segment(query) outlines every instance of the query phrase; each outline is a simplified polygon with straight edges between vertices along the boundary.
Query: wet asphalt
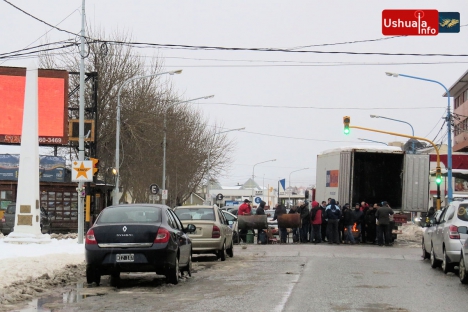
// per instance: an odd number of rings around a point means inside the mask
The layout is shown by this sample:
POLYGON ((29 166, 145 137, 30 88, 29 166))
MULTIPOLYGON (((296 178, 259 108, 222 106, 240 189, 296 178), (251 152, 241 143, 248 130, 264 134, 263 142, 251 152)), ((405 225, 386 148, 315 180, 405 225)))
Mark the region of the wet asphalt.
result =
POLYGON ((439 269, 432 269, 428 260, 422 261, 420 248, 404 246, 380 247, 373 245, 335 245, 289 244, 285 245, 257 245, 235 246, 235 255, 223 262, 210 255, 194 257, 194 272, 191 277, 183 278, 178 285, 167 285, 162 277, 154 274, 123 274, 117 286, 111 284, 109 278, 103 277, 101 286, 68 289, 66 295, 57 290, 59 296, 55 300, 43 298, 41 304, 24 311, 229 311, 441 311, 467 311, 468 287, 460 283, 457 275, 453 273, 446 275, 439 269))

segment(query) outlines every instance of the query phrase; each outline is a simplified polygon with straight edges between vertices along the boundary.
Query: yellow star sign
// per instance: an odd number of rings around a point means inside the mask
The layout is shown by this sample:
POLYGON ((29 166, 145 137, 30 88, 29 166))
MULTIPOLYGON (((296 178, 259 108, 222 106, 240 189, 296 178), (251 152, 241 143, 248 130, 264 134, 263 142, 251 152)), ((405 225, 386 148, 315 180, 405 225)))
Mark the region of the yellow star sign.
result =
POLYGON ((91 173, 92 165, 92 161, 76 161, 74 162, 73 163, 73 170, 72 181, 77 181, 90 182, 93 180, 93 176, 91 173))

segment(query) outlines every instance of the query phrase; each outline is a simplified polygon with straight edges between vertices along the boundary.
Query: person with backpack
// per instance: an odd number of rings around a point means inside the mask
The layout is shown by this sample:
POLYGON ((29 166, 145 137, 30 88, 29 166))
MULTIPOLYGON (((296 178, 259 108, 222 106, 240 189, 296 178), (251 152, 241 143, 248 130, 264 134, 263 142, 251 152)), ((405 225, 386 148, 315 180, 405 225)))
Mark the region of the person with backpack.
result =
POLYGON ((333 199, 331 199, 330 203, 326 208, 326 217, 328 220, 328 229, 327 227, 328 237, 329 241, 327 242, 330 244, 334 243, 339 245, 340 244, 339 239, 338 228, 338 224, 341 217, 341 212, 339 206, 336 205, 336 201, 333 199))
POLYGON ((343 226, 345 227, 343 240, 344 239, 344 244, 348 244, 348 242, 351 244, 355 244, 355 241, 354 236, 352 230, 354 223, 354 218, 353 213, 349 208, 349 204, 345 204, 343 208, 342 214, 343 226))
POLYGON ((313 200, 312 204, 312 208, 310 214, 310 221, 312 228, 311 236, 310 238, 310 242, 315 244, 320 243, 322 242, 321 229, 322 219, 323 213, 322 215, 322 210, 318 202, 313 200))

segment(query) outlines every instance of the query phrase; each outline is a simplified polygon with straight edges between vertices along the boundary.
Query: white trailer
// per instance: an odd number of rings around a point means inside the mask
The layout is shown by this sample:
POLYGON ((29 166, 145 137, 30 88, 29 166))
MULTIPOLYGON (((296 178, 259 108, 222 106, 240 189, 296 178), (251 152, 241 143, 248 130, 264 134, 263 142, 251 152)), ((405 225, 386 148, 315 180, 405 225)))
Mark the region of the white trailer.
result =
POLYGON ((362 147, 357 146, 329 150, 325 151, 317 156, 316 193, 315 197, 318 202, 329 198, 333 198, 339 201, 341 205, 348 203, 352 206, 358 202, 365 201, 371 205, 387 200, 393 209, 400 209, 405 212, 418 212, 427 211, 429 196, 429 155, 407 154, 397 147, 385 146, 370 146, 362 147))

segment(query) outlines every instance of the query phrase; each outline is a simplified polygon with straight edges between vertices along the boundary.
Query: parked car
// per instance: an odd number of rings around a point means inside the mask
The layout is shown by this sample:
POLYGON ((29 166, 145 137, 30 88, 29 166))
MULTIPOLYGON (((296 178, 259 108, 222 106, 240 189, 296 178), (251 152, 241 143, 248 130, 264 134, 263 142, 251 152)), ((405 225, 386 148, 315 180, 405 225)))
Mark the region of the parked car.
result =
POLYGON ((468 226, 468 199, 462 202, 458 201, 451 202, 449 206, 440 211, 436 212, 433 225, 428 227, 423 236, 423 256, 427 257, 427 250, 430 250, 431 267, 434 268, 441 266, 443 272, 446 273, 453 271, 454 267, 458 265, 460 261, 460 250, 466 238, 468 238, 468 234, 462 234, 458 232, 458 227, 463 226, 468 226))
POLYGON ((195 231, 195 226, 189 222, 184 226, 177 216, 170 208, 164 205, 138 204, 125 204, 105 208, 98 216, 94 224, 87 232, 85 243, 86 273, 87 282, 100 284, 101 275, 111 275, 113 279, 118 279, 121 272, 155 272, 159 275, 165 275, 167 283, 178 284, 180 272, 186 272, 191 276, 192 260, 192 242, 187 234, 195 231))
MULTIPOLYGON (((466 238, 462 246, 460 254, 459 271, 459 278, 462 284, 468 284, 468 238, 466 238)), ((468 234, 468 227, 464 226, 460 226, 457 231, 461 234, 468 234)))
POLYGON ((201 205, 197 206, 179 206, 174 208, 174 212, 184 224, 194 224, 196 227, 196 231, 190 234, 193 246, 193 253, 200 254, 214 253, 221 261, 225 261, 226 257, 226 253, 231 257, 233 257, 233 230, 229 227, 229 223, 219 208, 215 205, 211 206, 207 205, 201 205))
MULTIPOLYGON (((10 203, 7 207, 2 218, 0 220, 0 230, 5 236, 13 232, 16 221, 16 203, 10 203)), ((40 223, 41 233, 45 234, 46 233, 50 233, 51 216, 49 214, 45 209, 41 207, 40 210, 40 223)))
POLYGON ((228 212, 224 210, 221 210, 224 216, 228 222, 229 223, 229 227, 233 230, 233 243, 239 242, 238 229, 238 223, 237 216, 233 215, 233 214, 228 212))

